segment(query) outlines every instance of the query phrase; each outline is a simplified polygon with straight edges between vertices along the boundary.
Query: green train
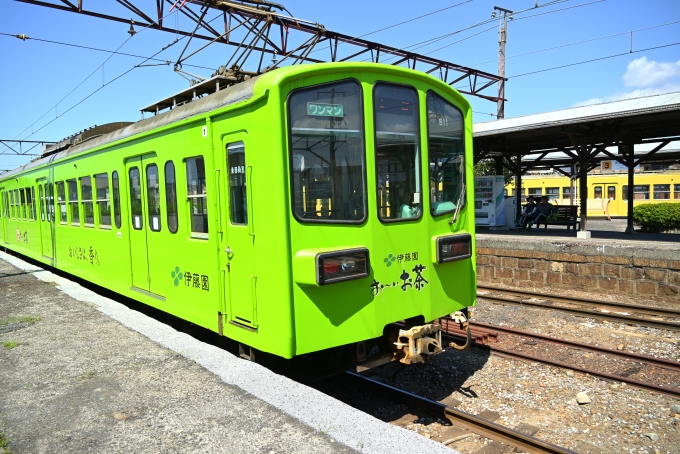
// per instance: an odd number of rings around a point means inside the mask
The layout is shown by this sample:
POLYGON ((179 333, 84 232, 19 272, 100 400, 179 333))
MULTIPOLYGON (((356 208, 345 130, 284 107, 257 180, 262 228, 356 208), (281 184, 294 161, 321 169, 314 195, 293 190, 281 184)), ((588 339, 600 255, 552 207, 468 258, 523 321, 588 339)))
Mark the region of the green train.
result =
POLYGON ((476 304, 474 215, 473 191, 466 191, 473 179, 471 107, 465 99, 448 85, 424 73, 387 65, 352 63, 287 66, 250 79, 134 123, 113 125, 107 134, 83 135, 47 150, 43 157, 0 177, 0 240, 4 247, 237 341, 247 357, 260 350, 284 358, 335 348, 347 351, 356 362, 400 360, 405 363, 420 362, 442 350, 436 319, 476 304), (367 357, 379 345, 380 358, 367 357))

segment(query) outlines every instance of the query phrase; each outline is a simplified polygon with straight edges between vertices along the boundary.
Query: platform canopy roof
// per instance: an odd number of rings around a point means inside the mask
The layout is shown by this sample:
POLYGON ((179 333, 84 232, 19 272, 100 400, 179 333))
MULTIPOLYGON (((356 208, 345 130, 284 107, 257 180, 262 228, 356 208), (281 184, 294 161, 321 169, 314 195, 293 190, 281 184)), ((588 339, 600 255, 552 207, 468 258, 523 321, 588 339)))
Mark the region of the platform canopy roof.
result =
POLYGON ((680 92, 662 94, 578 107, 550 112, 474 124, 473 128, 475 162, 488 158, 502 158, 505 166, 514 172, 545 168, 559 169, 574 164, 584 165, 589 170, 598 165, 600 161, 613 159, 627 165, 622 146, 629 146, 635 157, 635 165, 651 161, 680 159, 680 92))

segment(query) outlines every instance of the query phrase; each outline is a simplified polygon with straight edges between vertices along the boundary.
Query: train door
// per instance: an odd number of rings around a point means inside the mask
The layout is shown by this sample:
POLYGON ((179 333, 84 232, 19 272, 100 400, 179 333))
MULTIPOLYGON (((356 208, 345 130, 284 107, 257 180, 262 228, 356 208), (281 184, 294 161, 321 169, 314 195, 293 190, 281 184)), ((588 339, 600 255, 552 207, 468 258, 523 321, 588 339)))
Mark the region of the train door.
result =
POLYGON ((132 288, 160 299, 158 291, 154 291, 156 287, 160 288, 163 276, 159 275, 158 259, 161 255, 163 246, 159 235, 161 231, 160 194, 160 172, 156 153, 154 153, 126 160, 126 170, 130 208, 128 224, 130 235, 131 278, 132 288))
POLYGON ((8 243, 7 228, 7 224, 9 220, 9 205, 8 194, 5 190, 5 188, 0 188, 0 209, 2 209, 2 213, 0 213, 0 234, 4 243, 8 243))
POLYGON ((593 184, 593 199, 610 199, 608 206, 608 212, 610 215, 619 213, 619 205, 621 197, 620 186, 618 182, 604 181, 606 182, 593 184))
POLYGON ((40 209, 39 222, 41 241, 41 249, 43 257, 53 258, 53 243, 52 239, 53 227, 53 214, 50 209, 51 205, 51 184, 48 184, 46 177, 41 179, 37 180, 38 194, 40 209))
POLYGON ((226 304, 223 305, 230 321, 252 328, 257 328, 257 296, 256 292, 257 280, 254 255, 255 233, 255 226, 253 221, 252 198, 253 166, 248 164, 247 136, 245 132, 226 135, 223 139, 220 168, 226 170, 221 197, 224 201, 222 213, 222 221, 226 228, 226 235, 221 235, 220 254, 222 266, 226 266, 226 274, 224 295, 226 304))

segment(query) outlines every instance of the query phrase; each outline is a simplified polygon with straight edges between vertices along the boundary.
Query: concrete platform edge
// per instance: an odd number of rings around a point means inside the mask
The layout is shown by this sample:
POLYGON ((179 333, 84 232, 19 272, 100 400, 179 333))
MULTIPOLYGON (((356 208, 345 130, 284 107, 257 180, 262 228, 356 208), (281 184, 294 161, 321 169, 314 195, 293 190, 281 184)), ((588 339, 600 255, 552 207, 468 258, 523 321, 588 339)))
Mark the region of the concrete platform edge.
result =
POLYGON ((346 405, 318 391, 276 374, 261 366, 235 357, 229 353, 216 347, 206 344, 112 300, 101 296, 71 281, 0 251, 1 259, 24 271, 32 271, 34 276, 42 281, 57 284, 62 292, 79 301, 94 303, 99 311, 113 319, 164 347, 192 360, 217 376, 224 382, 238 387, 298 420, 304 424, 333 438, 344 445, 364 453, 424 452, 452 454, 456 451, 408 430, 385 423, 367 414, 346 405))

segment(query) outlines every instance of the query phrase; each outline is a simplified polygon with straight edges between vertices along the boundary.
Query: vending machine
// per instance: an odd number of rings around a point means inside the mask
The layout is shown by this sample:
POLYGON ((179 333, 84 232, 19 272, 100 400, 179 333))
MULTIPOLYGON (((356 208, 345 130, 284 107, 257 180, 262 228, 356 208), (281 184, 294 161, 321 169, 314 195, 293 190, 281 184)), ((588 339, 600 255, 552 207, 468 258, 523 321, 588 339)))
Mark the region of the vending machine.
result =
POLYGON ((505 194, 504 189, 505 183, 505 179, 502 174, 497 176, 487 176, 475 177, 475 186, 474 190, 475 196, 475 207, 476 225, 495 227, 505 227, 505 194))

